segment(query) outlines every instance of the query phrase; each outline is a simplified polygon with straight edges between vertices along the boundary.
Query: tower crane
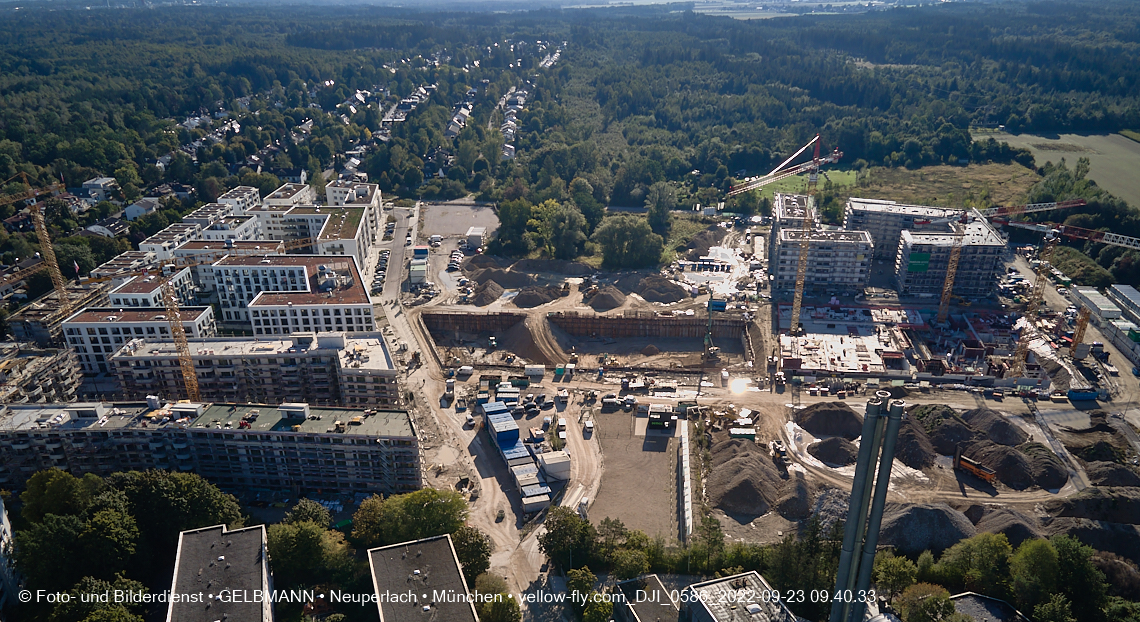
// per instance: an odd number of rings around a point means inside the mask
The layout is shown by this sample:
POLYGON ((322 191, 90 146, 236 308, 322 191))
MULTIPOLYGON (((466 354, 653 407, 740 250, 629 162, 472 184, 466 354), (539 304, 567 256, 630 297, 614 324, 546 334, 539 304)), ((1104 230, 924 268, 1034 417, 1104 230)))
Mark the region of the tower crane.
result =
POLYGON ((1036 273, 1032 292, 1027 303, 1025 315, 1027 324, 1025 333, 1021 335, 1018 341, 1013 360, 1012 369, 1015 377, 1025 377, 1030 335, 1037 330, 1034 321, 1043 299, 1048 271, 1051 265, 1052 256, 1060 238, 1054 231, 1048 231, 1046 235, 1042 249, 1039 255, 1039 264, 1036 273))
POLYGON ((1076 356, 1077 347, 1083 340, 1087 328, 1091 313, 1089 307, 1083 305, 1078 313, 1075 325, 1074 334, 1069 352, 1071 358, 1076 356))
POLYGON ((806 172, 809 172, 809 184, 814 182, 813 177, 817 177, 820 165, 838 162, 843 153, 836 149, 831 153, 821 158, 819 143, 820 137, 818 133, 816 136, 791 156, 766 175, 757 177, 747 178, 740 183, 732 186, 726 196, 730 197, 759 188, 780 180, 806 172), (790 162, 798 157, 805 151, 814 145, 815 149, 812 161, 786 168, 790 162))
MULTIPOLYGON (((29 206, 29 210, 40 247, 40 255, 43 261, 30 272, 25 270, 20 272, 16 280, 20 280, 32 273, 44 269, 48 270, 60 303, 59 313, 64 316, 70 311, 72 304, 66 292, 66 283, 60 271, 44 218, 38 203, 34 202, 29 206)), ((25 172, 20 173, 4 181, 3 186, 19 178, 29 189, 24 192, 6 196, 0 202, 0 206, 21 201, 35 200, 38 196, 44 193, 54 193, 61 188, 60 184, 55 184, 38 191, 32 186, 25 172)), ((5 280, 5 284, 11 281, 5 280)))

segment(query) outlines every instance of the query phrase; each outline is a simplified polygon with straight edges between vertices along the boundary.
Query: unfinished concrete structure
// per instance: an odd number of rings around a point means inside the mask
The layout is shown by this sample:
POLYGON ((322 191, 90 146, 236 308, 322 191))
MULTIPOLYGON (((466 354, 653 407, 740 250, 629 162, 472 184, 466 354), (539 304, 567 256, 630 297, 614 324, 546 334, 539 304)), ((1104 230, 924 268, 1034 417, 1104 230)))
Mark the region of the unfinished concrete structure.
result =
MULTIPOLYGON (((300 402, 348 406, 367 405, 389 406, 400 403, 397 373, 381 333, 296 333, 280 339, 213 338, 188 340, 201 397, 210 401, 259 403, 300 402)), ((112 368, 118 379, 121 399, 143 399, 150 394, 171 398, 183 394, 185 389, 174 344, 168 340, 128 340, 111 358, 112 368)))
POLYGON ((15 342, 33 342, 42 347, 65 345, 61 326, 67 316, 86 307, 102 307, 108 304, 110 290, 114 287, 113 282, 67 285, 65 292, 69 303, 67 314, 62 313, 58 292, 53 289, 12 315, 8 321, 15 342))
POLYGON ((894 259, 898 250, 902 231, 931 229, 940 232, 947 231, 948 224, 932 225, 921 223, 925 221, 947 217, 952 211, 943 208, 902 204, 886 200, 853 198, 847 201, 843 228, 850 230, 868 231, 875 244, 874 259, 894 259))
POLYGON ((31 344, 4 344, 0 351, 0 403, 8 404, 21 403, 67 402, 74 401, 80 381, 80 373, 75 353, 69 349, 37 349, 31 344))
MULTIPOLYGON (((849 294, 861 292, 869 277, 874 244, 870 235, 864 231, 817 231, 812 232, 808 240, 809 249, 805 286, 806 291, 849 294)), ((804 237, 804 231, 789 227, 781 230, 776 238, 776 258, 773 266, 775 274, 775 289, 795 290, 801 244, 804 237)))
MULTIPOLYGON (((947 231, 941 233, 902 231, 895 268, 899 295, 935 298, 942 293, 955 235, 947 225, 947 231)), ((985 297, 994 292, 1002 267, 1001 259, 1006 242, 985 219, 975 214, 965 226, 965 234, 953 290, 954 295, 973 298, 985 297)))

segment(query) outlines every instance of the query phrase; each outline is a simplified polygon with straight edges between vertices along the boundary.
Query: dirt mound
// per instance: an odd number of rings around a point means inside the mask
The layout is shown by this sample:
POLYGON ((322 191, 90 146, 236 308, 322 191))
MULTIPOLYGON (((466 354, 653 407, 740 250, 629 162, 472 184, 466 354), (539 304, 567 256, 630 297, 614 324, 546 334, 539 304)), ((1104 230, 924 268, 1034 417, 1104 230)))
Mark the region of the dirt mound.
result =
POLYGON ((1115 428, 1108 424, 1106 414, 1101 411, 1090 412, 1090 427, 1077 429, 1065 427, 1058 431, 1056 436, 1070 452, 1089 462, 1101 461, 1122 463, 1130 452, 1131 446, 1125 437, 1115 428))
POLYGON ((1067 473, 1053 453, 1040 444, 1030 443, 1017 448, 997 444, 990 441, 980 441, 970 446, 963 454, 996 471, 998 481, 1013 489, 1022 490, 1035 486, 1047 489, 1061 488, 1067 480, 1067 473))
POLYGON ((935 462, 936 454, 930 441, 922 427, 911 418, 907 418, 901 423, 896 448, 896 457, 906 466, 916 469, 922 469, 932 466, 935 462))
POLYGON ((493 280, 490 280, 478 285, 474 291, 473 303, 477 306, 487 306, 500 298, 504 292, 503 287, 493 280))
POLYGON ((1104 573, 1109 587, 1108 592, 1110 596, 1117 596, 1133 601, 1140 600, 1140 570, 1134 561, 1126 559, 1117 554, 1102 551, 1098 551, 1092 555, 1091 560, 1098 570, 1104 573))
POLYGON ((1132 560, 1140 560, 1140 526, 1129 524, 1115 523, 1077 518, 1057 518, 1047 522, 1045 529, 1048 535, 1068 534, 1099 551, 1108 551, 1132 560))
POLYGON ((560 288, 553 286, 531 286, 522 289, 515 297, 512 302, 516 307, 523 308, 531 308, 548 303, 560 297, 560 288))
POLYGON ((658 275, 652 275, 642 279, 637 288, 637 292, 641 297, 650 302, 673 303, 683 300, 689 296, 687 290, 674 282, 658 275))
POLYGON ((848 440, 852 440, 859 437, 862 431, 863 418, 845 403, 836 401, 815 404, 797 412, 794 417, 794 422, 814 436, 840 436, 848 440))
POLYGON ((504 270, 500 268, 482 268, 471 273, 470 278, 475 281, 481 284, 491 280, 497 282, 501 287, 509 289, 522 288, 535 284, 534 278, 526 274, 504 270))
POLYGON ((1028 440, 1028 435, 1018 427, 999 413, 987 408, 979 408, 963 413, 962 418, 973 428, 983 433, 991 441, 1000 445, 1017 446, 1028 440))
POLYGON ((718 246, 724 239, 727 235, 727 230, 718 226, 712 226, 708 230, 702 231, 692 238, 686 247, 688 250, 687 257, 690 261, 694 261, 708 254, 709 249, 714 246, 718 246))
POLYGON ((1046 511, 1052 516, 1060 517, 1083 518, 1092 520, 1131 524, 1140 524, 1140 489, 1128 487, 1091 487, 1063 500, 1052 501, 1046 505, 1046 511))
POLYGON ((589 301, 589 306, 598 311, 604 311, 616 308, 622 306, 626 301, 626 296, 618 289, 612 285, 607 285, 599 289, 589 301))
POLYGON ((1085 469, 1091 484, 1098 486, 1117 486, 1140 487, 1140 476, 1132 469, 1124 465, 1105 461, 1094 461, 1086 464, 1085 469))
POLYGON ((478 254, 469 258, 465 261, 463 266, 465 271, 472 271, 485 268, 501 268, 510 265, 508 260, 500 260, 495 257, 483 254, 478 254))
POLYGON ((885 512, 882 523, 880 541, 884 545, 891 545, 906 554, 917 554, 928 549, 937 554, 961 540, 976 535, 976 529, 964 515, 945 504, 923 504, 907 505, 889 504, 885 512))
POLYGON ((1037 520, 1020 512, 1009 508, 997 508, 987 512, 976 525, 977 532, 1000 533, 1005 535, 1014 548, 1020 545, 1023 541, 1042 537, 1037 520))
POLYGON ((785 487, 785 493, 775 502, 775 509, 784 518, 790 520, 799 520, 807 517, 811 511, 812 503, 812 496, 810 487, 801 474, 797 474, 796 478, 785 487))
POLYGON ((858 447, 853 443, 841 437, 833 437, 811 444, 807 449, 810 454, 825 463, 832 466, 847 466, 856 462, 858 455, 858 447))
POLYGON ((712 447, 712 468, 706 485, 712 505, 728 513, 756 517, 767 513, 781 498, 781 493, 784 483, 769 455, 753 442, 741 439, 732 439, 718 443, 712 447))
POLYGON ((498 341, 500 349, 511 352, 524 360, 543 365, 554 365, 564 361, 558 360, 552 360, 552 356, 561 356, 559 352, 550 353, 545 351, 536 344, 536 339, 528 323, 533 321, 546 322, 545 318, 522 320, 500 334, 498 341))
POLYGON ((1089 444, 1081 446, 1076 446, 1072 448, 1073 453, 1082 459, 1088 461, 1116 462, 1120 457, 1118 452, 1119 448, 1112 443, 1106 440, 1096 440, 1089 444))
POLYGON ((641 350, 641 353, 646 356, 652 356, 660 354, 660 350, 654 344, 650 344, 641 350))
POLYGON ((957 447, 967 445, 981 436, 962 420, 953 408, 943 405, 920 405, 908 409, 908 414, 920 425, 927 435, 934 450, 940 454, 947 455, 953 455, 957 447))

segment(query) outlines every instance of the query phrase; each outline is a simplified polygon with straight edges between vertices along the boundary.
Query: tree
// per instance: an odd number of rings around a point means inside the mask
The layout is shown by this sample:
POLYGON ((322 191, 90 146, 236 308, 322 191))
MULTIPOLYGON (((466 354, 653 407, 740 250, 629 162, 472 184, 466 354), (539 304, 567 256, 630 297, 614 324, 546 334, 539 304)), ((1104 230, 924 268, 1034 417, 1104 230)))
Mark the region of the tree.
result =
POLYGON ((518 622, 522 620, 521 610, 517 600, 508 594, 500 593, 487 602, 480 602, 477 610, 480 622, 518 622))
POLYGON ((909 587, 900 594, 895 603, 903 622, 937 622, 945 619, 955 613, 955 608, 948 591, 940 586, 923 583, 919 583, 909 587))
POLYGON ((634 268, 657 265, 660 261, 664 245, 662 237, 653 232, 645 219, 629 214, 619 214, 605 219, 595 231, 593 238, 601 246, 603 253, 603 264, 608 268, 634 268))
POLYGON ((1051 542, 1043 539, 1030 539, 1023 542, 1017 549, 1011 558, 1010 567, 1012 591, 1015 600, 1023 611, 1031 611, 1057 590, 1057 577, 1059 569, 1058 555, 1051 542))
POLYGON ((327 528, 331 525, 332 517, 330 511, 319 503, 311 499, 303 498, 298 501, 289 512, 288 511, 281 522, 289 523, 312 522, 323 528, 327 528))
POLYGON ((1008 591, 1009 569, 1009 561, 1012 551, 1005 534, 982 533, 955 544, 942 555, 937 565, 937 571, 942 579, 956 586, 961 586, 969 590, 1001 598, 1006 597, 1008 591))
POLYGON ((544 524, 547 531, 539 536, 539 547, 550 560, 564 569, 572 569, 576 557, 578 566, 583 566, 592 558, 595 536, 593 527, 572 510, 564 507, 553 507, 549 512, 544 524))
POLYGON ((85 561, 75 554, 80 533, 84 530, 85 521, 78 516, 48 514, 29 528, 15 532, 16 552, 15 557, 16 567, 27 579, 29 584, 37 588, 57 591, 65 590, 76 583, 85 574, 79 566, 85 561))
POLYGON ((467 504, 465 499, 455 491, 426 488, 402 495, 393 495, 386 499, 375 496, 365 500, 354 515, 353 541, 363 548, 367 548, 456 532, 463 524, 467 515, 467 504))
POLYGON ((486 572, 490 566, 490 558, 493 551, 493 543, 489 536, 477 528, 465 524, 452 534, 453 543, 468 587, 474 586, 475 579, 486 572))
POLYGON ((1079 622, 1101 622, 1104 618, 1104 607, 1107 601, 1107 587, 1104 574, 1092 563, 1093 549, 1071 536, 1063 534, 1051 537, 1050 541, 1057 553, 1058 563, 1057 586, 1063 595, 1067 597, 1079 622))
POLYGON ((1076 618, 1073 615, 1069 601, 1064 595, 1058 594, 1053 594, 1050 598, 1033 608, 1035 622, 1076 622, 1076 618))
POLYGON ((575 609, 580 612, 583 610, 589 595, 593 592, 593 588, 597 581, 596 576, 590 571, 588 567, 584 567, 577 569, 570 569, 567 573, 567 590, 575 609))
POLYGON ((328 530, 316 522, 303 521, 271 525, 267 531, 267 540, 271 566, 275 579, 283 588, 326 583, 340 583, 348 579, 352 571, 352 553, 339 532, 328 530))
POLYGON ((84 576, 68 593, 72 597, 65 602, 61 602, 54 607, 48 619, 49 622, 67 622, 100 620, 110 622, 142 622, 143 618, 132 612, 142 608, 137 605, 128 606, 113 602, 84 602, 81 596, 89 594, 97 594, 112 593, 116 590, 126 592, 145 594, 148 590, 143 584, 136 581, 128 580, 121 574, 116 576, 113 582, 84 576))
POLYGON ((613 609, 613 602, 603 597, 600 593, 594 592, 590 596, 584 610, 582 618, 584 622, 606 622, 612 619, 613 609))
POLYGON ((549 233, 550 237, 548 241, 556 259, 571 260, 579 255, 582 245, 586 241, 587 237, 584 231, 587 225, 586 219, 576 206, 570 204, 562 204, 550 216, 549 233))
POLYGON ((646 195, 645 205, 648 210, 648 221, 652 229, 656 232, 663 233, 668 231, 671 221, 671 212, 677 205, 676 191, 667 182, 661 181, 651 185, 646 195))
POLYGON ((907 558, 895 556, 890 551, 883 551, 876 556, 873 569, 874 582, 881 592, 887 595, 888 599, 892 599, 904 590, 915 583, 917 575, 917 566, 907 558))
POLYGON ((28 479, 27 488, 20 496, 24 506, 21 511, 22 517, 31 522, 39 522, 46 514, 67 515, 77 515, 85 511, 96 494, 104 488, 103 480, 94 474, 85 474, 83 478, 78 478, 67 472, 54 468, 37 472, 28 479))
POLYGON ((643 551, 637 550, 620 549, 612 555, 613 575, 617 578, 622 580, 635 578, 649 571, 649 563, 647 554, 643 551))
POLYGON ((578 177, 573 179, 569 187, 569 193, 572 200, 586 219, 589 231, 592 232, 601 221, 604 216, 605 208, 594 196, 594 187, 585 179, 578 177))

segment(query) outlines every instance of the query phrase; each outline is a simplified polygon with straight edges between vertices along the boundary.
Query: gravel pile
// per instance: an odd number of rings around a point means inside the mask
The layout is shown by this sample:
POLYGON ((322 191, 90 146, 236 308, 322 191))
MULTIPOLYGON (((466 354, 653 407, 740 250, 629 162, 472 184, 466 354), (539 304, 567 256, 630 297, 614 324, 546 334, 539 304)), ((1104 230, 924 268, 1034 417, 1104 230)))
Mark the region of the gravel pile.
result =
POLYGON ((936 454, 930 440, 920 425, 913 418, 907 418, 901 423, 896 448, 896 457, 906 466, 919 470, 932 466, 935 462, 936 454))
POLYGON ((1075 537, 1085 544, 1099 551, 1108 551, 1132 560, 1140 559, 1140 526, 1130 524, 1116 523, 1080 518, 1072 518, 1062 517, 1045 522, 1043 527, 1047 535, 1065 534, 1075 537))
POLYGON ((1102 461, 1096 461, 1085 464, 1086 473, 1091 483, 1096 486, 1117 486, 1140 487, 1140 476, 1130 467, 1112 462, 1102 461))
POLYGON ((728 234, 727 230, 718 226, 713 226, 706 230, 701 232, 694 236, 686 247, 688 250, 687 257, 690 261, 694 261, 708 254, 709 249, 714 246, 718 246, 728 234))
POLYGON ((588 305, 597 311, 604 311, 616 308, 622 306, 627 300, 626 296, 618 289, 612 285, 607 285, 599 289, 589 301, 588 305))
POLYGON ((529 259, 522 259, 511 266, 512 271, 531 273, 549 273, 573 276, 580 276, 592 274, 596 271, 593 267, 583 263, 561 260, 529 259))
POLYGON ((795 413, 794 422, 814 436, 838 436, 851 440, 859 437, 862 431, 863 417, 857 413, 845 403, 836 401, 815 404, 795 413))
POLYGON ((1035 539, 1042 537, 1036 518, 1009 508, 997 508, 988 510, 976 526, 977 532, 1000 533, 1005 535, 1012 546, 1016 549, 1024 540, 1035 539))
POLYGON ((654 344, 650 344, 641 350, 641 353, 646 356, 652 356, 660 354, 660 350, 654 344))
POLYGON ((849 509, 850 496, 848 491, 830 488, 821 492, 816 498, 811 514, 814 517, 818 518, 825 533, 829 532, 833 525, 846 522, 849 509))
POLYGON ((641 297, 650 302, 667 303, 674 303, 685 299, 689 295, 685 288, 670 280, 658 275, 651 275, 641 280, 638 287, 637 292, 641 297))
POLYGON ((533 285, 535 281, 532 277, 524 273, 514 272, 495 267, 489 267, 476 270, 470 274, 470 278, 479 283, 483 283, 492 280, 498 283, 501 287, 509 289, 521 288, 533 285))
POLYGON ((980 408, 964 412, 962 417, 970 427, 982 432, 990 441, 1002 445, 1015 446, 1020 445, 1028 440, 1028 435, 1017 426, 997 412, 986 408, 980 408))
POLYGON ((757 517, 767 513, 781 498, 781 493, 784 483, 767 452, 754 442, 742 439, 731 439, 715 444, 711 449, 711 470, 706 484, 709 498, 713 506, 731 514, 757 517))
POLYGON ((503 287, 493 280, 482 282, 474 291, 473 303, 477 306, 487 306, 500 298, 505 291, 503 287))
POLYGON ((507 264, 501 262, 492 256, 481 254, 477 254, 467 259, 464 263, 464 269, 468 271, 472 271, 484 268, 500 268, 507 264))
POLYGON ((964 454, 996 472, 998 481, 1013 489, 1022 490, 1035 486, 1046 489, 1060 488, 1068 479, 1067 473, 1052 451, 1037 443, 1029 443, 1017 448, 997 444, 987 440, 983 440, 973 444, 963 451, 964 454))
POLYGON ((807 517, 810 513, 812 508, 812 497, 811 488, 801 473, 797 473, 794 479, 785 485, 785 491, 775 503, 775 509, 782 517, 788 520, 800 520, 807 517))
POLYGON ((962 513, 945 504, 923 504, 907 505, 889 504, 884 514, 880 535, 880 544, 893 546, 904 554, 917 554, 929 549, 937 554, 961 540, 976 535, 976 529, 962 513))
POLYGON ((512 301, 516 307, 523 308, 531 308, 546 304, 556 299, 560 296, 560 288, 553 286, 531 286, 522 289, 515 297, 512 301))
POLYGON ((1046 504, 1046 510, 1051 516, 1077 518, 1125 524, 1140 524, 1140 489, 1132 487, 1090 487, 1073 496, 1064 499, 1052 501, 1046 504))
POLYGON ((858 447, 853 443, 841 437, 831 437, 819 442, 810 444, 806 451, 827 465, 840 467, 856 463, 858 456, 858 447))

